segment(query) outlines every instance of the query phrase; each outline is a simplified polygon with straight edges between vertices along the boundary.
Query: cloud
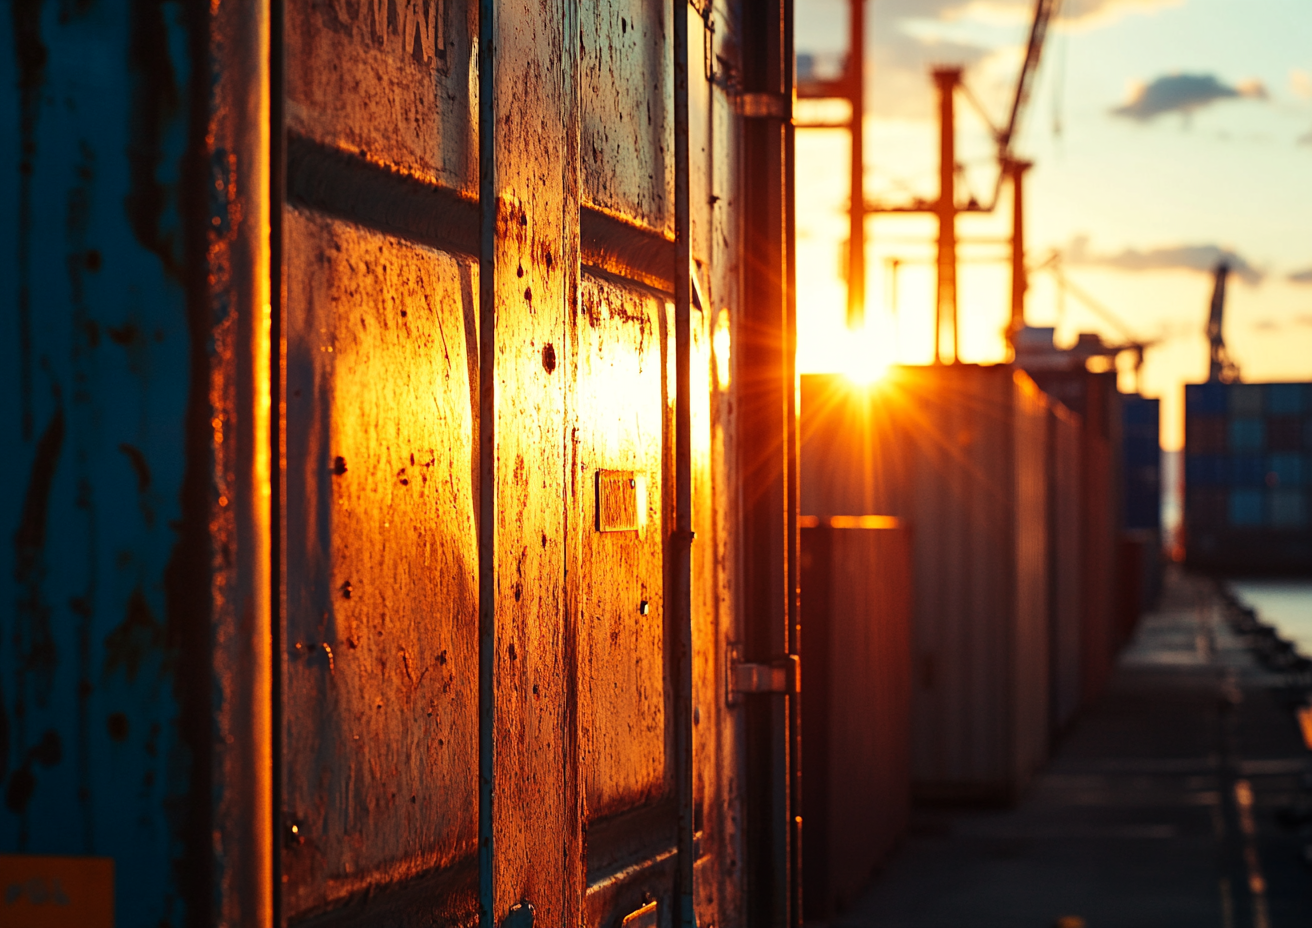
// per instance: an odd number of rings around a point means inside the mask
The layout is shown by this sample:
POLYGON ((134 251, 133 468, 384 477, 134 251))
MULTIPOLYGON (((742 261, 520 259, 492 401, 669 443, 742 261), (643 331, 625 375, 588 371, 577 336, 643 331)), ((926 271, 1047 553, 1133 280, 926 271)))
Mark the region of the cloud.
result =
POLYGON ((1312 99, 1312 73, 1294 67, 1290 72, 1290 90, 1296 96, 1303 99, 1312 99))
POLYGON ((1309 268, 1290 273, 1287 278, 1288 282, 1299 284, 1312 284, 1312 268, 1309 268))
POLYGON ((1132 88, 1128 102, 1111 110, 1112 114, 1139 121, 1149 121, 1162 114, 1178 112, 1188 115, 1198 109, 1224 99, 1244 97, 1255 99, 1267 99, 1268 95, 1265 86, 1259 81, 1245 81, 1234 87, 1222 83, 1213 75, 1196 75, 1176 74, 1157 78, 1149 84, 1140 84, 1132 88))
POLYGON ((1104 266, 1129 271, 1183 269, 1210 273, 1219 261, 1224 260, 1229 264, 1232 273, 1248 284, 1255 285, 1262 281, 1265 274, 1233 251, 1213 244, 1172 246, 1143 250, 1127 249, 1115 255, 1098 255, 1090 253, 1087 246, 1087 238, 1079 237, 1074 240, 1066 251, 1066 260, 1071 263, 1104 266))

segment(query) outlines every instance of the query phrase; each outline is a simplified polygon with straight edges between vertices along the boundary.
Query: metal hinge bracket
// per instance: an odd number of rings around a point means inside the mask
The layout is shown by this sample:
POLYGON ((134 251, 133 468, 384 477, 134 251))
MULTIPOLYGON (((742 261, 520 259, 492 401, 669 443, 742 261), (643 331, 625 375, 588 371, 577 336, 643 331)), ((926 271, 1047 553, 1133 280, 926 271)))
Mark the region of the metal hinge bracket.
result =
POLYGON ((742 694, 755 693, 778 694, 800 694, 800 656, 795 654, 786 655, 769 663, 750 663, 741 660, 741 644, 729 643, 727 651, 726 703, 731 706, 738 705, 742 694))

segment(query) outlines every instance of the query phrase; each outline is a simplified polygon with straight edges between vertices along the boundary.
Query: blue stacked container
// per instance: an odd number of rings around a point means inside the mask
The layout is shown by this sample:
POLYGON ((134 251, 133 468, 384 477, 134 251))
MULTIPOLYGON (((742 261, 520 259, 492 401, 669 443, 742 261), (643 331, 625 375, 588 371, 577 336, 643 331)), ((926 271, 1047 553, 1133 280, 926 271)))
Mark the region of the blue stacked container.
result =
POLYGON ((1212 568, 1246 570, 1312 570, 1312 516, 1308 493, 1312 486, 1312 383, 1237 384, 1206 383, 1186 386, 1185 509, 1185 524, 1190 560, 1212 568))

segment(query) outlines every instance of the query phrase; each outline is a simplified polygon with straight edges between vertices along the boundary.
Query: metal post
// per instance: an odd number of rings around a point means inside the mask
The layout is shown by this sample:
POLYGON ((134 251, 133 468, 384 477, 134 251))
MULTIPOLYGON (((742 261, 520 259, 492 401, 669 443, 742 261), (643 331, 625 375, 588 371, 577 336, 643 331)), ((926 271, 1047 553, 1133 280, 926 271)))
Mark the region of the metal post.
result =
MULTIPOLYGON (((736 396, 739 434, 745 437, 737 447, 741 505, 742 577, 740 604, 743 658, 752 663, 769 664, 788 656, 795 590, 791 580, 796 547, 789 481, 795 464, 791 420, 795 383, 788 287, 792 247, 789 241, 788 124, 791 117, 791 4, 784 0, 761 0, 743 5, 743 97, 753 102, 742 122, 743 267, 736 396)), ((786 693, 759 691, 745 697, 741 708, 744 744, 743 835, 746 893, 743 923, 761 928, 788 928, 792 923, 794 839, 796 828, 791 803, 793 780, 790 699, 786 693)))
POLYGON ((480 234, 479 302, 479 518, 477 522, 479 565, 479 767, 478 852, 480 928, 495 928, 494 837, 493 816, 494 790, 496 599, 495 547, 496 307, 495 267, 497 219, 497 187, 495 173, 495 137, 496 125, 494 69, 496 24, 495 19, 496 0, 479 0, 479 87, 478 91, 480 234))
POLYGON ((955 124, 954 101, 956 87, 961 81, 962 71, 960 67, 935 68, 932 73, 939 97, 940 141, 940 190, 935 210, 939 220, 936 309, 934 339, 936 363, 943 363, 942 330, 945 315, 950 318, 953 335, 953 361, 959 360, 957 308, 956 251, 955 218, 958 210, 955 201, 955 124))
POLYGON ((1024 173, 1031 167, 1033 163, 1009 158, 1002 166, 1002 170, 1010 177, 1013 194, 1012 271, 1011 288, 1011 316, 1008 331, 1008 342, 1015 357, 1015 339, 1025 324, 1025 296, 1028 286, 1025 259, 1023 190, 1024 173))
POLYGON ((864 0, 849 0, 849 50, 845 77, 851 106, 850 123, 850 185, 847 326, 853 330, 861 329, 865 320, 866 272, 863 134, 864 100, 864 39, 865 33, 864 0))
MULTIPOLYGON (((801 640, 800 611, 801 602, 799 505, 800 501, 800 437, 798 400, 800 389, 796 361, 797 306, 796 293, 796 170, 795 129, 792 110, 795 88, 794 0, 782 0, 784 29, 783 46, 785 59, 783 96, 785 102, 783 172, 785 180, 784 201, 784 274, 785 278, 784 357, 786 393, 785 456, 786 483, 785 498, 785 548, 787 585, 788 651, 800 662, 801 640)), ((789 798, 788 804, 791 828, 788 832, 790 897, 788 907, 789 928, 801 928, 803 921, 802 849, 803 845, 801 696, 795 691, 786 696, 788 704, 789 798)), ((852 206, 860 243, 858 266, 861 270, 860 304, 864 315, 864 223, 865 209, 863 184, 858 181, 852 206)), ((852 133, 858 147, 854 151, 854 165, 863 165, 860 152, 862 99, 860 78, 865 68, 857 66, 852 133)), ((852 49, 860 56, 863 46, 864 28, 863 23, 853 33, 852 49)), ((852 0, 860 8, 865 0, 852 0)))
POLYGON ((679 810, 677 840, 678 928, 696 928, 694 885, 695 831, 692 716, 693 688, 691 582, 692 507, 691 500, 691 416, 690 373, 691 245, 690 236, 688 0, 672 0, 674 77, 674 188, 675 246, 674 293, 676 369, 675 448, 675 526, 671 542, 674 577, 674 616, 677 639, 675 709, 676 768, 679 810))

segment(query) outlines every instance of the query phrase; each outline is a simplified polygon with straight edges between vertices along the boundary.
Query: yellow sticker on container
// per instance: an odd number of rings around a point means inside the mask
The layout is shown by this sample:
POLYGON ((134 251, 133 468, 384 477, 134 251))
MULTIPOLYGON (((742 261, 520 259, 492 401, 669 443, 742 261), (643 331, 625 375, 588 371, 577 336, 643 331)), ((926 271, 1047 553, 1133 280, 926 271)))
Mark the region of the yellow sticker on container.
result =
POLYGON ((114 862, 112 858, 17 855, 0 855, 0 924, 6 928, 114 928, 114 862))

